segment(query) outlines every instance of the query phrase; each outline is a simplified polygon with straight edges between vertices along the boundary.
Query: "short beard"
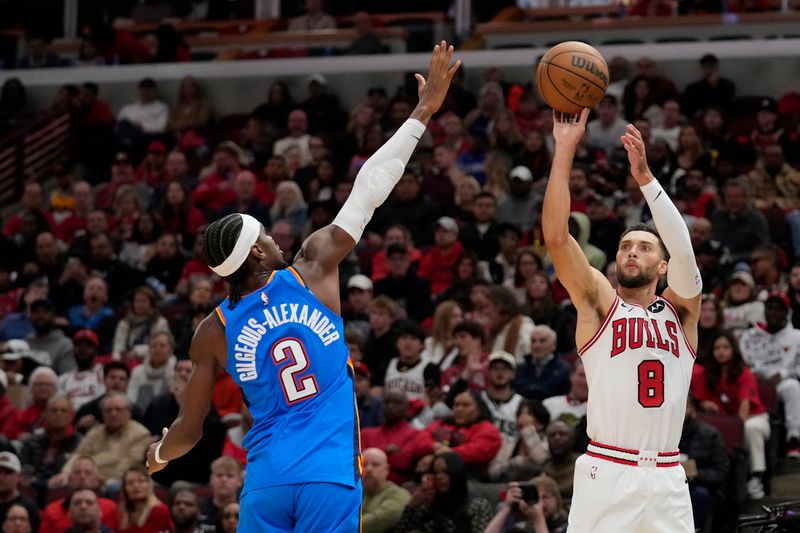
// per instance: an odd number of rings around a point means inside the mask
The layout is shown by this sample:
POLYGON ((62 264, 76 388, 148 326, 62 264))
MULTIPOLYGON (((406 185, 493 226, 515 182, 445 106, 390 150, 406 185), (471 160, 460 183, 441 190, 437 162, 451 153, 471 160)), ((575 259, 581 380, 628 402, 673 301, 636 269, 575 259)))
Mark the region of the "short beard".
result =
POLYGON ((625 288, 632 289, 636 289, 644 287, 650 284, 653 280, 653 275, 648 272, 642 272, 633 276, 628 276, 620 269, 617 274, 618 284, 625 288))

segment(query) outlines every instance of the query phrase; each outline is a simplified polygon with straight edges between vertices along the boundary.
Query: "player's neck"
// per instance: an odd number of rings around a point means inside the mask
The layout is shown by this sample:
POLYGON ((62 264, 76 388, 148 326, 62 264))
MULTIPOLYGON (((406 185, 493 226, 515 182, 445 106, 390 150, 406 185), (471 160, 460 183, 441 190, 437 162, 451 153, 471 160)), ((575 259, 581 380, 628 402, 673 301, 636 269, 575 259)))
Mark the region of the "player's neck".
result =
POLYGON ((247 277, 242 286, 242 292, 246 295, 256 291, 265 285, 274 271, 274 269, 264 269, 262 270, 254 271, 247 277))
POLYGON ((626 303, 637 304, 643 307, 647 307, 653 301, 655 294, 655 284, 637 288, 628 288, 621 286, 617 287, 617 292, 620 298, 626 303))

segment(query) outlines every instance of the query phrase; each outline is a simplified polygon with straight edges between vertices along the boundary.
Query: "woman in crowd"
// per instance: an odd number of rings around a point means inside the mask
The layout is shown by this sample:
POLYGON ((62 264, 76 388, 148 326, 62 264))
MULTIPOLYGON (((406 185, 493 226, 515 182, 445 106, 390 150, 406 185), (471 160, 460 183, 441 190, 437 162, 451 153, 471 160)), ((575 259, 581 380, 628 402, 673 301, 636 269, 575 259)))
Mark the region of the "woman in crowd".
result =
POLYGON ((673 176, 673 182, 679 177, 692 168, 701 168, 706 175, 711 171, 711 156, 705 149, 695 126, 691 125, 685 125, 680 131, 676 156, 676 162, 678 168, 673 176))
POLYGON ((203 94, 199 84, 192 76, 186 76, 181 81, 179 89, 177 104, 173 107, 168 124, 168 130, 177 133, 183 133, 190 130, 202 130, 209 124, 211 117, 211 103, 203 94))
POLYGON ((476 254, 470 250, 465 250, 457 259, 453 266, 453 280, 450 286, 436 298, 440 301, 449 300, 454 300, 464 307, 468 305, 470 292, 476 281, 484 278, 480 270, 479 260, 476 254))
POLYGON ((511 157, 509 153, 503 150, 490 150, 486 155, 485 169, 487 180, 484 190, 493 194, 498 202, 500 202, 507 197, 510 191, 509 179, 508 177, 514 165, 511 157))
POLYGON ((513 112, 506 108, 502 108, 497 113, 490 127, 489 137, 492 148, 502 150, 510 154, 514 154, 520 151, 523 146, 523 140, 515 122, 513 112))
POLYGON ((499 431, 493 424, 488 410, 477 391, 469 390, 455 396, 452 417, 434 422, 421 431, 412 445, 413 455, 418 458, 431 454, 437 455, 448 452, 453 452, 459 456, 472 477, 485 478, 488 466, 501 447, 501 439, 499 431))
POLYGON ((279 80, 271 83, 267 96, 267 101, 258 107, 253 111, 253 115, 265 122, 267 126, 267 132, 272 136, 277 138, 281 136, 285 133, 289 114, 294 108, 293 100, 288 87, 285 82, 279 80))
POLYGON ((758 300, 754 281, 752 276, 746 272, 735 272, 728 281, 727 287, 723 294, 722 301, 724 329, 732 331, 737 337, 746 329, 760 322, 765 322, 764 312, 765 308, 764 303, 758 300))
POLYGON ((161 298, 174 293, 177 284, 180 278, 186 259, 181 252, 177 236, 171 233, 164 233, 159 238, 156 243, 154 256, 147 263, 146 273, 149 278, 149 283, 156 285, 160 284, 158 292, 161 298))
POLYGON ((138 218, 134 226, 130 238, 123 243, 119 256, 119 260, 124 262, 137 270, 144 270, 148 261, 152 258, 155 248, 155 242, 162 233, 160 224, 157 216, 152 211, 144 211, 138 218))
POLYGON ((574 306, 559 304, 555 299, 553 286, 545 272, 536 272, 527 280, 524 307, 525 312, 537 325, 542 324, 548 325, 556 332, 558 341, 556 353, 566 353, 575 349, 574 331, 576 326, 577 314, 574 306))
POLYGON ((527 285, 529 280, 536 274, 544 270, 544 263, 541 256, 531 249, 524 249, 519 251, 516 259, 513 279, 508 279, 504 281, 503 285, 512 291, 520 304, 524 304, 526 300, 527 285))
POLYGON ((119 505, 119 515, 120 533, 161 533, 165 531, 173 531, 174 527, 168 507, 156 497, 152 480, 142 465, 136 465, 128 469, 123 476, 121 498, 119 505))
POLYGON ((200 228, 205 222, 205 218, 202 212, 193 205, 190 194, 184 183, 178 180, 173 180, 167 186, 166 193, 159 214, 164 230, 181 236, 181 247, 187 250, 192 249, 196 237, 200 228))
POLYGON ((522 488, 518 482, 512 482, 508 486, 504 503, 502 507, 487 527, 485 533, 503 533, 511 531, 529 533, 562 533, 566 531, 568 514, 564 506, 560 491, 555 480, 546 475, 536 476, 531 482, 536 487, 538 494, 538 499, 535 503, 524 501, 522 488))
POLYGON ((231 502, 224 506, 222 513, 221 523, 222 527, 222 533, 236 533, 238 529, 240 505, 238 502, 231 502))
POLYGON ((762 477, 766 469, 765 444, 770 435, 770 427, 768 414, 760 400, 756 378, 745 364, 736 338, 730 332, 721 332, 713 341, 712 356, 707 359, 704 365, 696 365, 692 380, 691 391, 703 411, 738 415, 744 423, 745 438, 749 452, 750 478, 747 484, 748 495, 753 499, 760 499, 764 497, 764 493, 762 477))
POLYGON ((455 190, 455 196, 451 216, 457 220, 464 224, 474 221, 473 207, 475 199, 481 191, 480 183, 472 176, 464 176, 458 183, 455 190))
POLYGON ((158 297, 150 287, 143 286, 136 289, 133 294, 129 310, 125 317, 118 322, 114 337, 112 353, 113 359, 126 362, 142 361, 148 353, 148 345, 150 337, 153 333, 169 331, 169 326, 166 320, 161 314, 158 307, 158 297))
POLYGON ((469 493, 465 465, 457 454, 450 452, 444 452, 433 459, 429 472, 423 476, 421 486, 416 490, 404 511, 399 522, 392 531, 396 533, 406 533, 412 531, 422 533, 483 533, 492 516, 491 504, 483 498, 470 498, 469 493))
POLYGON ((295 234, 301 234, 304 230, 307 219, 307 214, 308 206, 304 200, 302 192, 298 184, 292 181, 281 181, 276 188, 276 200, 270 211, 271 220, 275 220, 284 219, 291 223, 293 230, 295 234))
POLYGON ((357 154, 365 142, 367 134, 376 126, 379 126, 374 110, 368 104, 364 103, 358 105, 351 110, 349 119, 344 136, 341 140, 336 148, 336 153, 341 161, 350 161, 353 156, 357 154))
POLYGON ((714 294, 707 294, 702 297, 701 309, 698 322, 698 341, 696 353, 697 357, 696 364, 704 364, 708 358, 712 355, 714 341, 723 330, 723 322, 724 318, 721 304, 719 299, 714 294))
POLYGON ((530 353, 530 338, 534 325, 533 320, 520 312, 520 307, 514 294, 508 288, 492 285, 489 289, 489 296, 483 311, 489 320, 489 343, 490 351, 502 350, 512 354, 520 362, 525 354, 530 353))
POLYGON ((446 370, 458 354, 458 349, 454 346, 453 328, 464 319, 463 309, 458 302, 451 300, 445 300, 438 304, 434 313, 431 335, 425 339, 422 358, 434 363, 442 370, 446 370))
POLYGON ((2 533, 32 533, 32 525, 30 520, 30 516, 26 507, 19 503, 12 503, 8 508, 2 523, 2 533))
POLYGON ((542 472, 542 466, 549 457, 548 445, 545 431, 550 421, 550 416, 547 410, 539 401, 526 399, 520 403, 517 413, 517 436, 512 438, 504 439, 503 445, 489 466, 489 477, 494 481, 504 481, 530 478, 542 472))
POLYGON ((638 76, 631 81, 627 86, 623 98, 624 115, 626 120, 632 123, 639 119, 645 119, 649 121, 652 127, 660 127, 663 122, 663 110, 655 101, 653 96, 651 84, 650 80, 644 76, 638 76))

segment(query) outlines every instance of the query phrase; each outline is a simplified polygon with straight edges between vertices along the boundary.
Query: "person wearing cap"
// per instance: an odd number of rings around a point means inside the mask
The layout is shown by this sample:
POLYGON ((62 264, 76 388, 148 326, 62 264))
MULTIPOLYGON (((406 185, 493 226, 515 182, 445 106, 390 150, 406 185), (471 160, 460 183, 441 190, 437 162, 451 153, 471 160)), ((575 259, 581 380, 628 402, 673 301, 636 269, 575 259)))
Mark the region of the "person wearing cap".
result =
POLYGON ((372 393, 371 372, 368 366, 363 362, 354 362, 354 385, 356 401, 358 407, 360 427, 363 429, 380 425, 383 421, 383 413, 381 397, 372 393))
POLYGON ((737 178, 726 181, 722 186, 721 197, 722 203, 710 217, 714 239, 719 241, 729 250, 731 263, 735 263, 748 260, 751 251, 759 245, 764 244, 770 241, 770 235, 768 221, 764 214, 752 205, 751 195, 749 186, 745 178, 737 178))
POLYGON ((747 328, 765 321, 765 307, 763 302, 757 299, 757 293, 754 280, 751 274, 746 271, 739 270, 734 272, 728 280, 721 299, 723 306, 723 323, 724 329, 732 331, 738 335, 747 328))
POLYGON ((413 427, 409 422, 409 396, 401 389, 384 388, 382 396, 382 423, 374 427, 364 428, 361 433, 361 443, 363 449, 374 447, 383 450, 388 455, 390 468, 389 479, 398 484, 403 484, 409 480, 409 475, 413 466, 412 462, 413 458, 411 447, 419 430, 413 427))
POLYGON ((192 199, 196 207, 208 215, 214 215, 225 206, 236 201, 236 195, 233 189, 233 181, 236 175, 241 171, 243 163, 243 153, 237 144, 232 141, 224 141, 217 146, 212 157, 212 164, 206 175, 202 177, 197 187, 192 193, 192 199))
POLYGON ((443 216, 437 220, 434 230, 434 239, 435 245, 424 252, 417 275, 430 281, 431 285, 431 297, 435 298, 452 284, 454 277, 453 268, 457 260, 465 249, 458 239, 459 233, 458 223, 450 217, 443 216))
POLYGON ((684 91, 681 100, 681 106, 687 117, 694 118, 698 112, 712 105, 719 106, 726 110, 730 107, 736 92, 736 87, 733 82, 721 76, 718 58, 712 54, 704 54, 699 62, 703 75, 702 79, 689 84, 684 91))
POLYGON ((497 222, 502 223, 508 223, 514 225, 524 232, 529 231, 539 217, 537 210, 541 200, 541 194, 533 191, 533 175, 527 167, 521 165, 513 168, 508 177, 510 183, 508 196, 500 202, 497 208, 497 222))
POLYGON ((800 459, 800 380, 800 330, 795 329, 789 318, 791 303, 788 296, 781 292, 771 292, 764 303, 766 324, 759 324, 743 332, 740 341, 740 348, 745 362, 757 378, 774 386, 778 396, 784 405, 787 449, 787 456, 794 459, 800 459))
POLYGON ((322 0, 306 0, 305 4, 306 14, 293 18, 289 23, 287 31, 296 32, 302 32, 320 30, 333 30, 337 28, 336 19, 323 11, 323 4, 322 0))
POLYGON ((33 532, 37 532, 40 522, 40 516, 38 508, 35 502, 20 494, 18 488, 22 479, 21 470, 21 462, 17 455, 7 451, 0 452, 0 523, 4 522, 8 511, 11 506, 16 504, 21 505, 27 509, 33 532))
POLYGON ((86 403, 95 399, 105 393, 102 371, 102 366, 94 362, 99 350, 99 340, 97 335, 94 331, 87 329, 81 329, 75 333, 73 340, 74 344, 74 358, 77 365, 76 369, 62 374, 59 378, 59 392, 67 396, 71 401, 75 409, 79 409, 86 403))
POLYGON ((305 110, 301 109, 296 109, 289 113, 287 124, 288 135, 276 141, 273 148, 273 155, 285 157, 289 165, 290 174, 294 174, 295 171, 311 163, 312 159, 310 149, 309 118, 305 110))
POLYGON ((232 214, 209 225, 204 234, 204 251, 211 269, 230 284, 228 297, 197 328, 190 351, 193 364, 179 416, 147 452, 147 468, 151 475, 165 468, 169 462, 183 456, 197 444, 210 403, 215 375, 226 367, 247 398, 254 423, 248 434, 248 469, 239 526, 240 533, 270 529, 314 530, 320 524, 336 524, 336 531, 353 531, 358 528, 362 495, 359 472, 358 441, 353 432, 358 423, 353 397, 353 377, 347 370, 348 355, 340 313, 339 264, 351 254, 376 209, 389 197, 428 122, 444 102, 452 75, 460 66, 460 60, 451 65, 454 50, 443 42, 433 49, 428 80, 418 74, 419 104, 412 117, 361 167, 350 195, 333 222, 308 236, 292 266, 285 264, 282 253, 260 223, 249 215, 232 214), (262 394, 268 389, 281 392, 278 396, 262 394), (276 364, 255 364, 270 359, 276 364))
POLYGON ((425 399, 425 386, 423 374, 426 366, 430 363, 422 357, 425 336, 424 331, 418 323, 410 320, 406 320, 395 324, 396 348, 398 355, 389 362, 384 379, 384 389, 392 390, 396 389, 404 391, 411 400, 425 399))
POLYGON ((524 398, 515 392, 513 385, 515 380, 516 370, 516 361, 513 355, 505 351, 500 350, 492 352, 489 356, 487 388, 481 392, 481 397, 488 408, 491 415, 491 420, 500 431, 504 442, 517 437, 518 431, 516 424, 519 407, 524 398))
POLYGON ((160 185, 164 185, 169 181, 169 177, 166 171, 167 149, 166 145, 160 140, 155 140, 148 143, 146 155, 139 167, 134 171, 134 176, 137 181, 142 181, 152 188, 160 185))
POLYGON ((16 339, 12 339, 5 343, 4 353, 0 357, 0 364, 6 375, 10 384, 15 385, 21 385, 26 376, 23 373, 23 358, 30 358, 30 349, 28 344, 24 341, 16 339))
POLYGON ((31 374, 29 380, 29 387, 32 402, 28 407, 17 412, 16 416, 4 424, 1 431, 7 438, 25 441, 36 430, 45 425, 44 415, 48 401, 57 393, 57 384, 58 378, 51 368, 44 366, 39 366, 31 374))
POLYGON ((64 334, 62 330, 55 327, 55 320, 56 316, 55 307, 52 301, 46 298, 40 298, 30 304, 30 317, 34 331, 25 338, 33 355, 37 360, 48 361, 51 368, 59 375, 74 370, 76 366, 73 355, 74 349, 72 340, 64 334))
POLYGON ((138 133, 137 137, 143 134, 148 135, 161 134, 165 132, 169 117, 169 108, 167 104, 157 98, 158 94, 156 82, 148 77, 139 82, 137 101, 123 106, 118 113, 117 117, 118 127, 118 136, 122 132, 123 138, 130 137, 132 132, 138 133))
POLYGON ((412 271, 410 255, 406 246, 399 244, 392 244, 387 247, 386 252, 387 258, 388 276, 374 283, 374 295, 390 297, 398 306, 404 309, 407 316, 417 321, 421 321, 431 315, 432 309, 430 281, 412 271))
POLYGON ((313 134, 327 134, 341 131, 346 126, 348 114, 341 109, 339 98, 334 94, 328 92, 328 83, 325 77, 317 73, 308 78, 308 98, 301 103, 301 108, 306 112, 308 119, 308 131, 313 134))
POLYGON ((373 297, 373 284, 369 277, 362 274, 356 274, 349 278, 347 284, 347 300, 342 315, 347 325, 346 329, 355 331, 365 339, 369 333, 369 306, 373 297))

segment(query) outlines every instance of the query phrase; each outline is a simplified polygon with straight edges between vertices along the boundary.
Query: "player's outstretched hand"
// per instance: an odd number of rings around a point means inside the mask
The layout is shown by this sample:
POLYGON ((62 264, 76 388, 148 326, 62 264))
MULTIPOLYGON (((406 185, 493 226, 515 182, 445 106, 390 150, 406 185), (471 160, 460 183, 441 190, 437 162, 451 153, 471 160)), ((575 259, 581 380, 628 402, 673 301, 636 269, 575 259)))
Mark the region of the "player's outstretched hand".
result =
POLYGON ((575 148, 580 142, 584 135, 589 113, 589 109, 584 108, 579 115, 568 115, 553 110, 553 134, 556 144, 562 146, 570 148, 575 148))
POLYGON ((415 74, 418 84, 419 108, 423 109, 429 117, 439 110, 448 92, 451 80, 456 71, 460 68, 461 60, 457 60, 451 67, 454 50, 452 45, 448 46, 445 40, 435 46, 432 55, 427 79, 419 73, 415 74))
POLYGON ((627 153, 631 169, 631 174, 640 186, 645 185, 653 179, 648 168, 644 141, 639 130, 629 123, 626 128, 626 133, 620 137, 622 143, 627 153))

